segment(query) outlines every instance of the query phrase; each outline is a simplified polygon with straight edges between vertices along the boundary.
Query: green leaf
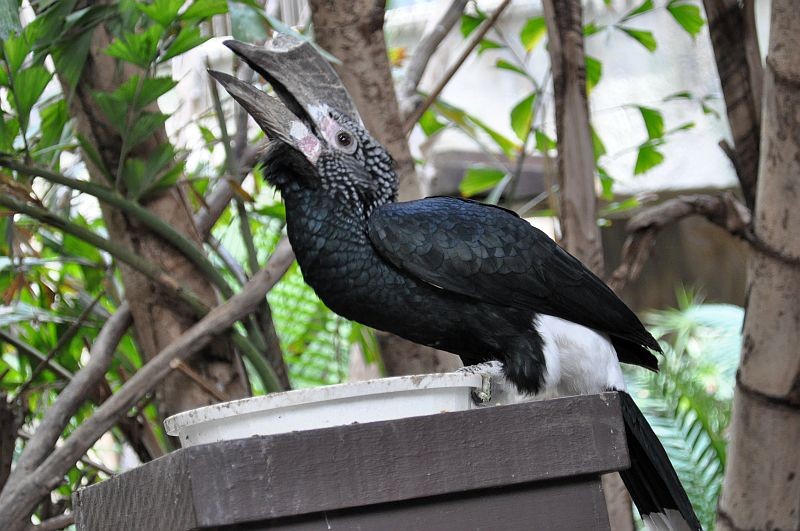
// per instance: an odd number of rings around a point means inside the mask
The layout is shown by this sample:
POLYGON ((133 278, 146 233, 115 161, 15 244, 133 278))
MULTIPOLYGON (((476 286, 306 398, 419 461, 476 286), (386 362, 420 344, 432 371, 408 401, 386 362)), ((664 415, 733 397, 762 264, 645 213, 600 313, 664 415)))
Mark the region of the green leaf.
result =
POLYGON ((597 169, 601 185, 601 198, 606 201, 611 201, 614 197, 613 191, 614 179, 607 171, 603 166, 597 165, 597 169))
POLYGON ((6 40, 10 35, 19 33, 22 29, 19 17, 19 3, 15 0, 0 0, 0 39, 6 40))
POLYGON ((651 31, 630 28, 619 26, 618 28, 645 47, 648 51, 653 52, 657 49, 657 43, 653 34, 651 31))
POLYGON ((183 162, 174 164, 175 153, 173 148, 169 143, 159 145, 148 157, 145 161, 131 157, 127 159, 123 171, 123 178, 129 199, 141 199, 163 188, 173 185, 182 173, 184 168, 183 162))
POLYGON ((147 184, 145 164, 141 159, 133 157, 128 157, 125 161, 122 173, 122 180, 125 186, 126 193, 127 197, 134 200, 140 198, 147 184))
POLYGON ((33 107, 43 92, 53 75, 42 66, 36 65, 19 71, 13 81, 13 89, 15 92, 15 99, 18 106, 17 111, 19 120, 23 130, 27 128, 30 113, 33 107))
POLYGON ((111 175, 104 163, 99 153, 96 149, 94 145, 89 142, 84 136, 79 133, 76 136, 84 156, 88 158, 96 168, 98 168, 109 181, 111 181, 111 175))
POLYGON ((20 131, 18 119, 14 118, 3 119, 3 114, 5 113, 0 112, 0 151, 9 152, 14 152, 14 142, 20 131))
POLYGON ((673 134, 679 132, 690 130, 695 127, 695 122, 687 122, 665 132, 665 135, 673 134))
POLYGON ((667 4, 667 9, 677 23, 688 33, 693 37, 697 36, 705 24, 705 21, 698 6, 690 4, 678 3, 682 0, 672 0, 667 4))
POLYGON ((13 77, 22 65, 26 57, 31 50, 24 37, 20 35, 21 36, 9 36, 3 43, 5 58, 10 71, 13 77))
POLYGON ((599 215, 602 216, 607 216, 627 211, 641 206, 641 203, 637 197, 630 197, 622 201, 616 202, 612 202, 600 210, 599 215))
POLYGON ((478 15, 462 14, 461 21, 460 30, 463 37, 467 37, 485 20, 486 16, 482 13, 478 13, 478 15))
POLYGON ((195 0, 180 17, 180 19, 185 21, 204 20, 214 15, 223 14, 228 12, 228 4, 227 0, 195 0))
POLYGON ((587 55, 585 56, 586 74, 586 79, 587 93, 591 92, 594 87, 598 84, 602 76, 602 62, 591 56, 587 55))
POLYGON ((158 53, 158 43, 163 34, 164 30, 161 26, 153 25, 142 32, 136 33, 125 33, 122 38, 117 38, 105 49, 105 53, 111 56, 136 65, 146 69, 155 61, 158 53))
POLYGON ((126 129, 128 109, 139 111, 173 88, 178 83, 170 78, 164 77, 151 78, 146 76, 142 81, 141 77, 137 74, 132 76, 116 90, 112 93, 94 92, 95 101, 112 124, 118 127, 123 136, 127 133, 126 129))
POLYGON ((477 54, 481 55, 484 51, 492 49, 500 49, 505 47, 501 44, 491 39, 482 39, 479 44, 477 50, 477 54))
POLYGON ((126 125, 127 106, 121 103, 113 94, 101 92, 95 92, 93 95, 97 104, 112 126, 116 127, 119 132, 123 131, 126 125))
POLYGON ((511 140, 490 127, 488 125, 474 117, 471 117, 471 121, 488 135, 503 152, 507 156, 511 158, 515 156, 516 152, 519 147, 516 143, 511 140))
POLYGON ((644 0, 641 4, 624 15, 620 21, 621 22, 625 22, 637 16, 645 13, 650 11, 654 9, 654 5, 653 0, 644 0))
POLYGON ((531 52, 545 36, 547 32, 545 20, 543 16, 539 16, 528 19, 520 32, 520 40, 527 52, 531 52))
POLYGON ((512 129, 520 140, 525 142, 530 132, 533 119, 533 112, 536 93, 534 92, 514 106, 510 115, 511 125, 512 129))
POLYGON ((595 22, 591 22, 588 24, 584 25, 583 29, 583 33, 584 37, 589 37, 598 33, 607 27, 605 26, 599 25, 595 22))
POLYGON ((119 101, 138 109, 143 108, 153 102, 176 86, 177 82, 168 77, 157 77, 155 78, 147 77, 141 82, 141 86, 139 89, 140 78, 139 75, 133 75, 113 93, 115 98, 119 101), (138 87, 139 91, 138 98, 136 92, 138 87))
POLYGON ((185 0, 153 0, 151 4, 146 4, 139 2, 135 3, 136 8, 163 27, 169 26, 177 17, 178 12, 182 6, 185 0))
POLYGON ((285 222, 286 218, 286 209, 284 203, 277 203, 256 209, 255 208, 255 212, 261 215, 278 219, 285 222))
POLYGON ((688 91, 679 92, 666 96, 662 101, 669 101, 685 99, 686 100, 690 100, 694 99, 692 94, 688 91))
POLYGON ((640 112, 647 130, 648 138, 652 140, 658 139, 664 137, 664 122, 662 113, 658 110, 642 106, 637 106, 640 112))
POLYGON ((644 173, 657 166, 663 162, 665 158, 663 154, 656 149, 656 146, 650 143, 647 143, 640 146, 637 157, 634 170, 634 175, 639 175, 644 173))
POLYGON ((190 50, 208 40, 211 36, 203 36, 199 27, 195 26, 187 26, 182 28, 177 36, 167 49, 163 56, 160 57, 158 62, 161 63, 190 50))
POLYGON ((471 197, 475 195, 489 190, 496 186, 501 181, 505 175, 504 171, 492 168, 482 167, 468 168, 459 186, 459 192, 466 197, 471 197))
POLYGON ((158 113, 143 112, 134 123, 127 139, 130 147, 134 147, 151 136, 154 132, 162 126, 169 117, 169 115, 158 113))
POLYGON ((555 140, 539 129, 535 129, 534 134, 535 132, 536 149, 543 153, 547 153, 553 150, 557 149, 557 144, 555 140))
POLYGON ((89 30, 80 35, 68 40, 61 45, 55 46, 51 49, 51 54, 57 71, 64 80, 68 83, 69 87, 74 89, 79 79, 88 56, 93 33, 89 30))
POLYGON ((511 63, 504 59, 498 59, 495 64, 495 68, 511 71, 521 75, 531 80, 531 76, 526 71, 519 67, 511 63))
POLYGON ((479 129, 489 136, 508 158, 514 158, 519 148, 518 144, 493 129, 476 117, 467 113, 463 110, 445 102, 438 100, 434 106, 437 112, 455 124, 471 137, 476 138, 476 129, 479 129))
POLYGON ((607 152, 604 144, 594 128, 595 127, 590 126, 591 138, 592 136, 593 151, 595 163, 599 160, 601 156, 605 155, 607 152))
MULTIPOLYGON (((265 19, 261 12, 247 5, 232 1, 229 1, 228 6, 231 18, 232 34, 235 39, 246 42, 250 42, 262 40, 268 37, 267 29, 265 27, 265 19)), ((276 28, 277 31, 281 31, 276 28)))
POLYGON ((201 135, 204 140, 206 144, 214 144, 217 140, 215 136, 212 131, 208 128, 202 125, 197 124, 200 131, 201 135))
POLYGON ((38 150, 55 145, 61 140, 63 129, 69 119, 67 105, 65 99, 60 99, 54 103, 40 109, 41 121, 41 136, 39 141, 36 146, 38 150))
POLYGON ((437 115, 429 109, 423 114, 418 122, 422 129, 425 135, 429 137, 446 127, 445 123, 438 119, 437 115))

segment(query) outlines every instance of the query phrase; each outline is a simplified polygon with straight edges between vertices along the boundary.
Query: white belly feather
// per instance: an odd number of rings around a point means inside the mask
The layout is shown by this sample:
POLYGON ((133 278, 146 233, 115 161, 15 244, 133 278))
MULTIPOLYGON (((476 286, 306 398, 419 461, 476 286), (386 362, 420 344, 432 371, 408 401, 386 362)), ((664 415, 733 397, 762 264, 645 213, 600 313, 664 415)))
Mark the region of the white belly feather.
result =
POLYGON ((543 348, 547 373, 545 377, 546 393, 560 395, 592 394, 612 389, 619 390, 626 390, 617 354, 608 336, 586 327, 549 315, 539 314, 534 320, 533 325, 544 341, 543 348))

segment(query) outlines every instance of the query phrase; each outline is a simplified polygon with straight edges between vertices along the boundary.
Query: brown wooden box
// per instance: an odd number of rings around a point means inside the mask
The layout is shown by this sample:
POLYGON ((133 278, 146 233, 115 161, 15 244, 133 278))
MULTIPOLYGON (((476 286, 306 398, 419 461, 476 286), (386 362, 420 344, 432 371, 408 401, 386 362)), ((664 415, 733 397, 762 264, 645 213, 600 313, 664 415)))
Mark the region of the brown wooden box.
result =
POLYGON ((606 393, 388 421, 360 424, 221 442, 182 449, 94 486, 77 491, 73 500, 78 530, 170 530, 209 529, 358 530, 607 530, 609 525, 599 474, 628 468, 629 461, 618 394, 606 393))

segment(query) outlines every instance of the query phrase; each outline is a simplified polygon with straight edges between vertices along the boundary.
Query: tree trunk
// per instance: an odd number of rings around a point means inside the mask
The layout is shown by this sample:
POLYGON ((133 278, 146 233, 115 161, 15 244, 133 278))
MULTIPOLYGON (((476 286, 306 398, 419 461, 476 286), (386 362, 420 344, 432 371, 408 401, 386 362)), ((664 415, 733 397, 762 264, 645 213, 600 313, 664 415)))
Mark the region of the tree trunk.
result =
MULTIPOLYGON (((549 51, 553 78, 558 149, 558 171, 560 194, 560 209, 559 216, 562 232, 562 245, 602 279, 604 267, 601 235, 597 222, 597 200, 595 190, 595 165, 590 127, 586 81, 582 18, 582 6, 580 0, 544 0, 543 5, 548 33, 549 51)), ((618 473, 602 476, 603 488, 608 510, 611 529, 618 531, 634 531, 630 498, 618 473)))
MULTIPOLYGON (((800 272, 797 267, 754 251, 749 262, 748 293, 741 364, 734 395, 729 452, 723 490, 719 505, 718 529, 800 529, 800 453, 797 448, 800 440, 800 357, 797 350, 800 338, 800 272)), ((769 49, 765 79, 762 136, 754 228, 756 235, 769 246, 790 257, 800 257, 800 210, 796 207, 800 201, 800 130, 798 120, 800 113, 800 58, 800 15, 794 0, 773 0, 769 49)))
POLYGON ((560 195, 560 210, 559 215, 564 247, 598 275, 602 277, 603 265, 602 243, 597 220, 597 204, 594 180, 595 166, 589 120, 582 24, 582 7, 579 0, 545 0, 543 4, 547 27, 555 100, 556 128, 558 143, 558 168, 560 195))
POLYGON ((22 410, 16 402, 8 403, 5 392, 0 392, 0 490, 1 492, 10 474, 17 436, 17 433, 22 423, 22 410))
MULTIPOLYGON (((419 185, 410 151, 404 134, 389 63, 383 29, 385 3, 380 0, 310 0, 316 43, 343 62, 334 66, 353 99, 367 128, 374 137, 388 149, 395 161, 400 181, 400 200, 408 200, 420 197, 419 185)), ((454 369, 461 365, 456 356, 385 334, 380 334, 381 352, 388 374, 395 375, 440 372, 454 369)))
POLYGON ((747 206, 752 210, 755 204, 757 174, 758 170, 763 72, 755 26, 753 0, 748 0, 744 7, 739 7, 739 0, 703 0, 718 71, 726 105, 728 119, 734 143, 731 155, 747 206))
MULTIPOLYGON (((115 173, 118 164, 122 145, 121 138, 100 110, 92 95, 94 91, 113 91, 138 71, 129 65, 120 63, 103 52, 113 38, 111 34, 103 24, 94 29, 90 52, 70 105, 77 129, 97 150, 106 168, 115 173)), ((127 266, 120 264, 126 297, 130 304, 137 340, 148 360, 171 343, 195 322, 189 311, 159 289, 155 284, 127 266)), ((179 282, 193 290, 208 306, 216 306, 217 298, 213 289, 200 271, 176 249, 118 210, 102 206, 102 212, 111 239, 132 249, 139 255, 157 264, 179 282)), ((220 339, 192 360, 192 368, 231 398, 248 397, 249 387, 241 362, 226 341, 220 339)), ((157 391, 160 413, 165 416, 189 409, 211 404, 217 401, 190 379, 176 371, 166 379, 157 391)), ((188 202, 178 187, 173 187, 143 205, 171 226, 200 245, 203 241, 195 228, 188 202)), ((162 143, 167 141, 165 132, 162 128, 152 138, 136 147, 131 155, 145 159, 162 143)), ((91 179, 105 185, 109 184, 101 171, 85 156, 91 179)), ((86 6, 83 2, 77 5, 76 10, 86 6)))

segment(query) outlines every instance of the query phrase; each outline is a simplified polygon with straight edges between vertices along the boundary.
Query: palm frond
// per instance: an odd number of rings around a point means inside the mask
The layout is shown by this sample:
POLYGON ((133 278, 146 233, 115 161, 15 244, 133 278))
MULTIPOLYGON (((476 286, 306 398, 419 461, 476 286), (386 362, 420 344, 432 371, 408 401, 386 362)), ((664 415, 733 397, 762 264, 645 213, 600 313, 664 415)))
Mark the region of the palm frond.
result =
POLYGON ((729 422, 735 374, 740 355, 743 309, 735 306, 718 304, 701 304, 697 299, 684 294, 677 309, 651 313, 646 319, 651 331, 664 346, 664 358, 657 374, 635 369, 628 370, 629 390, 661 439, 705 529, 712 529, 726 461, 726 430, 729 422))

